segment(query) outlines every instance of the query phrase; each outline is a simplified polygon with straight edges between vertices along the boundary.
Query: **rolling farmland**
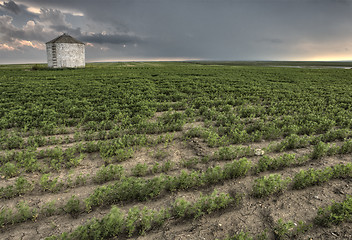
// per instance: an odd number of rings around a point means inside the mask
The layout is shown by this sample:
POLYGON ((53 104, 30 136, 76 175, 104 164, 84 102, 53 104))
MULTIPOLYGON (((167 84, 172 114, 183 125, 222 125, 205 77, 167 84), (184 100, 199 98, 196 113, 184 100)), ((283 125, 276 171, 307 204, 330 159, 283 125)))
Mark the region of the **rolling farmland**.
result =
POLYGON ((84 69, 49 70, 44 68, 32 69, 30 65, 0 65, 1 119, 0 168, 0 239, 220 239, 352 239, 352 70, 340 68, 295 68, 244 64, 188 63, 153 63, 91 63, 84 69))

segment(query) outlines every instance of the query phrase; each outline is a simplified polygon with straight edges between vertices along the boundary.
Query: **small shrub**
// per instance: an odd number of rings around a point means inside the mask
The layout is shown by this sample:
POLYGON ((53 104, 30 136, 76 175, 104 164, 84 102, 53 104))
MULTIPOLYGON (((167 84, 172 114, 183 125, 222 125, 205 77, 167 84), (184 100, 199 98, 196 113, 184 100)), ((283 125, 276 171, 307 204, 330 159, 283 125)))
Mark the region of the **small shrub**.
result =
POLYGON ((48 70, 49 68, 47 66, 39 64, 36 64, 32 66, 31 70, 35 71, 40 70, 48 70))

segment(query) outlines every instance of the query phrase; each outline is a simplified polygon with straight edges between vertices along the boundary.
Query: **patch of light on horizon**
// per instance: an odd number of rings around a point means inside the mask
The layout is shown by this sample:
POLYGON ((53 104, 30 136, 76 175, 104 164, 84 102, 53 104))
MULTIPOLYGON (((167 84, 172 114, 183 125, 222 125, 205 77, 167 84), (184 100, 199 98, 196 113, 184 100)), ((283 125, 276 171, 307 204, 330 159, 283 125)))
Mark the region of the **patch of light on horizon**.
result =
POLYGON ((308 58, 307 59, 306 61, 352 61, 352 55, 348 56, 344 55, 335 56, 337 55, 333 56, 316 56, 308 58))
POLYGON ((28 7, 27 9, 28 11, 36 14, 40 14, 41 10, 40 8, 32 7, 28 7))

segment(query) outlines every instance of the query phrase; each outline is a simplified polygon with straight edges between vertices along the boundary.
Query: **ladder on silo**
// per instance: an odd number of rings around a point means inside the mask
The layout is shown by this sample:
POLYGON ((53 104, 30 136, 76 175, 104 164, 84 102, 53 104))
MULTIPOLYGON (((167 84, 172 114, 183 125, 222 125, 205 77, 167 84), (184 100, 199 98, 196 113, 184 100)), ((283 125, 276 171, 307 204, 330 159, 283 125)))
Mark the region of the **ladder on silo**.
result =
POLYGON ((57 67, 57 61, 56 46, 54 45, 52 45, 52 59, 53 67, 57 67))

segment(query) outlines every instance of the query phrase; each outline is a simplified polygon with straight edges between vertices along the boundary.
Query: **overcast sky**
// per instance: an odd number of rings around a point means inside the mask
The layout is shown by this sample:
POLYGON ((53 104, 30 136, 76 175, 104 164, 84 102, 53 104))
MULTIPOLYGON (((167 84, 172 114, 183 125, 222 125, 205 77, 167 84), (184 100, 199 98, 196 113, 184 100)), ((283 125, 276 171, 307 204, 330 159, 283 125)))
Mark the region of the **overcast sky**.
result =
POLYGON ((180 60, 193 59, 216 60, 352 60, 352 0, 22 0, 0 1, 0 64, 9 63, 46 62, 45 43, 65 32, 86 43, 86 61, 159 60, 180 60))

